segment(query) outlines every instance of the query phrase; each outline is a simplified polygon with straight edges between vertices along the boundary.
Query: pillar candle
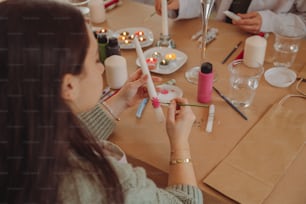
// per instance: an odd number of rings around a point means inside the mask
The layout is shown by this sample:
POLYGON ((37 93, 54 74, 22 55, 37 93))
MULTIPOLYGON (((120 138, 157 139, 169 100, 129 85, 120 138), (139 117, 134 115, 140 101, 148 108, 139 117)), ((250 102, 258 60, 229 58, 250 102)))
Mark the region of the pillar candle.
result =
POLYGON ((120 89, 124 84, 127 80, 128 78, 127 63, 125 58, 119 55, 113 55, 105 59, 104 66, 105 64, 106 80, 108 85, 113 89, 120 89))
POLYGON ((257 35, 253 35, 255 36, 248 37, 245 42, 244 52, 244 56, 243 56, 245 64, 250 67, 258 67, 258 63, 262 66, 264 62, 266 49, 267 43, 266 39, 257 35))
POLYGON ((106 19, 106 14, 104 4, 104 0, 90 0, 88 4, 88 5, 90 9, 90 17, 92 22, 95 23, 101 23, 105 21, 106 19))
POLYGON ((162 0, 162 34, 166 36, 169 35, 168 30, 168 15, 167 4, 167 0, 162 0))
POLYGON ((134 40, 136 50, 139 60, 143 74, 148 75, 147 86, 148 91, 150 98, 152 102, 155 102, 155 104, 153 104, 153 107, 156 115, 159 122, 163 122, 165 120, 163 112, 159 104, 158 98, 154 85, 152 78, 147 65, 142 49, 139 42, 138 37, 135 37, 134 40))

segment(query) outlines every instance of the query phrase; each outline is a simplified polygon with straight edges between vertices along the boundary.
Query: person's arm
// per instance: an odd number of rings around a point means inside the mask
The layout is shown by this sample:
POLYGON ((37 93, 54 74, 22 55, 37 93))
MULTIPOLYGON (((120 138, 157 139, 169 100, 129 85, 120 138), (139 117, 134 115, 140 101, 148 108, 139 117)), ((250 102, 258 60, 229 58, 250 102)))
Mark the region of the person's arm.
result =
MULTIPOLYGON (((116 172, 122 187, 125 199, 125 203, 169 203, 182 204, 186 203, 195 204, 203 204, 203 196, 201 190, 197 187, 193 185, 183 184, 177 184, 169 185, 165 188, 159 188, 152 180, 148 178, 144 169, 140 167, 133 167, 127 163, 121 163, 114 159, 115 158, 110 158, 110 162, 111 162, 116 172)), ((170 177, 170 171, 169 174, 170 177)))
POLYGON ((190 107, 186 106, 179 106, 180 103, 189 103, 186 99, 180 98, 173 100, 169 106, 166 121, 166 128, 170 143, 171 154, 169 164, 168 185, 165 189, 159 188, 149 179, 147 177, 143 168, 133 168, 130 164, 117 162, 117 160, 110 158, 111 161, 116 171, 123 189, 126 204, 127 203, 153 203, 180 203, 203 204, 203 199, 202 194, 199 188, 198 188, 191 158, 188 139, 195 117, 190 107))
POLYGON ((116 125, 115 121, 111 115, 103 108, 101 104, 97 104, 95 107, 88 111, 78 114, 77 116, 88 131, 95 137, 99 140, 107 140, 110 135, 113 131, 116 125))
MULTIPOLYGON (((115 158, 109 157, 109 161, 115 170, 122 188, 122 192, 124 195, 124 203, 128 204, 143 203, 169 203, 182 204, 186 203, 193 204, 203 204, 203 196, 201 190, 195 186, 185 185, 175 185, 164 188, 158 188, 152 180, 148 178, 144 169, 140 167, 133 167, 129 164, 120 162, 115 158)), ((92 204, 99 203, 105 203, 106 201, 105 189, 102 185, 97 176, 91 169, 92 168, 88 161, 81 160, 77 157, 72 157, 70 160, 74 167, 69 174, 63 177, 60 184, 59 199, 62 203, 88 203, 92 204)))
POLYGON ((258 12, 260 15, 262 19, 262 24, 260 30, 260 31, 265 32, 272 32, 274 31, 274 27, 275 25, 279 25, 280 22, 286 24, 290 24, 297 25, 306 30, 306 0, 303 4, 303 6, 299 12, 298 11, 290 13, 282 14, 277 14, 269 10, 264 11, 260 11, 258 12))
MULTIPOLYGON (((113 131, 116 125, 115 120, 120 121, 120 114, 126 109, 138 103, 142 99, 148 96, 147 90, 145 86, 148 76, 142 75, 141 69, 139 69, 131 75, 128 80, 120 90, 116 94, 106 101, 104 100, 102 104, 98 104, 90 110, 77 115, 78 117, 86 127, 94 136, 100 140, 106 140, 113 131)), ((157 82, 161 80, 159 77, 152 77, 153 82, 157 82)))
POLYGON ((181 106, 177 105, 180 103, 184 104, 188 103, 187 99, 178 98, 178 99, 171 101, 168 110, 166 125, 167 132, 170 142, 170 148, 171 152, 169 164, 169 172, 168 185, 186 184, 190 185, 197 186, 197 183, 193 167, 192 159, 190 153, 189 143, 188 139, 195 117, 190 107, 188 106, 181 106))
POLYGON ((257 7, 261 5, 254 5, 252 9, 254 11, 244 14, 238 14, 241 18, 241 20, 233 21, 233 23, 241 28, 241 29, 251 33, 266 32, 273 32, 275 27, 281 23, 286 24, 296 25, 306 30, 306 1, 302 0, 291 0, 285 3, 274 2, 276 8, 277 5, 278 10, 274 11, 259 7, 257 7))

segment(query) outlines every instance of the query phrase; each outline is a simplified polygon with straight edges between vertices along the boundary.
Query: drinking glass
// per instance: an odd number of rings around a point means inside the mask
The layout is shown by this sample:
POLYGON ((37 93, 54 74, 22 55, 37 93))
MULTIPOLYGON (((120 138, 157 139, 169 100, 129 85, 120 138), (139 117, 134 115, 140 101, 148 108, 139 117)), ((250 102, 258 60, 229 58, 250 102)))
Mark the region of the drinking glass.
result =
POLYGON ((202 64, 205 60, 206 52, 206 40, 208 25, 208 21, 214 2, 214 0, 201 0, 201 9, 202 35, 201 47, 200 58, 200 65, 192 68, 188 70, 185 74, 185 77, 189 83, 197 84, 198 82, 198 75, 200 70, 201 62, 202 64))
POLYGON ((279 24, 276 28, 274 34, 275 34, 274 49, 274 53, 273 62, 274 66, 287 67, 292 67, 290 66, 294 63, 298 50, 299 52, 299 47, 301 40, 305 35, 305 31, 302 28, 302 26, 294 25, 279 24))
POLYGON ((237 106, 242 107, 246 107, 250 106, 255 96, 256 90, 258 88, 260 79, 264 71, 264 67, 260 63, 256 63, 256 64, 255 68, 254 66, 250 67, 243 62, 243 60, 233 60, 228 66, 229 71, 230 73, 230 77, 229 81, 230 85, 230 91, 229 98, 234 105, 237 106))

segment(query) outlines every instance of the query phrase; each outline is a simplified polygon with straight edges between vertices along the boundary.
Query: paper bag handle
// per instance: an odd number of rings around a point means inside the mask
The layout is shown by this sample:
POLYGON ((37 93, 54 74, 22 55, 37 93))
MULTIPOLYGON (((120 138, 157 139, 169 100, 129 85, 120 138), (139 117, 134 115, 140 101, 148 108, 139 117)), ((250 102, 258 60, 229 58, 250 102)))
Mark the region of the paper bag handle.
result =
POLYGON ((297 97, 306 99, 306 95, 296 94, 289 94, 285 96, 279 101, 280 106, 281 104, 282 106, 284 102, 291 97, 297 97))

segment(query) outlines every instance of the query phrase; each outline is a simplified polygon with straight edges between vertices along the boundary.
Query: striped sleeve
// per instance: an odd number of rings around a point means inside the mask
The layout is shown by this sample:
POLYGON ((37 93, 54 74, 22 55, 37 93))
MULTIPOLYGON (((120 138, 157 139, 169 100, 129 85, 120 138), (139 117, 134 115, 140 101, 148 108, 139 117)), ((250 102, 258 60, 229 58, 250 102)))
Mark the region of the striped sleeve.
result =
POLYGON ((116 124, 112 118, 102 109, 100 104, 97 104, 94 108, 89 111, 78 114, 78 118, 80 119, 90 132, 94 136, 99 140, 106 140, 114 130, 116 124))

